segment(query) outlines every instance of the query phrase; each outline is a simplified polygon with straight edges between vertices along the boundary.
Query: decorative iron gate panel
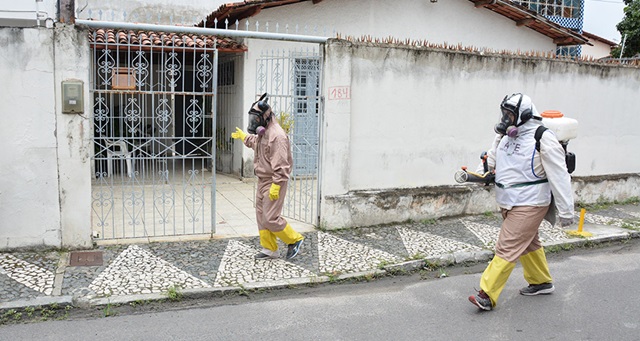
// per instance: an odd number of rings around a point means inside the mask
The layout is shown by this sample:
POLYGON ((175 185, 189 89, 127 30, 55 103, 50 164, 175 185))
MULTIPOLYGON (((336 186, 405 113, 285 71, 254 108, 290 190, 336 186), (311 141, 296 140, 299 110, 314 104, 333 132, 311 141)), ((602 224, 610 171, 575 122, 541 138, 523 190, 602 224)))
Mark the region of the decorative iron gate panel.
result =
POLYGON ((215 146, 214 142, 218 51, 208 44, 191 44, 182 37, 163 33, 154 38, 141 32, 108 30, 108 32, 97 30, 93 37, 93 64, 91 88, 94 107, 93 156, 92 213, 92 228, 96 239, 110 239, 185 235, 192 234, 210 234, 215 232, 215 146), (184 45, 176 41, 183 38, 184 45))
POLYGON ((266 92, 269 94, 269 102, 275 114, 286 121, 290 119, 292 123, 288 131, 291 143, 293 159, 293 168, 282 215, 312 224, 317 224, 318 214, 317 210, 319 199, 318 186, 319 138, 320 134, 319 130, 321 117, 320 112, 320 94, 321 56, 318 49, 288 50, 263 52, 257 63, 256 96, 266 92))

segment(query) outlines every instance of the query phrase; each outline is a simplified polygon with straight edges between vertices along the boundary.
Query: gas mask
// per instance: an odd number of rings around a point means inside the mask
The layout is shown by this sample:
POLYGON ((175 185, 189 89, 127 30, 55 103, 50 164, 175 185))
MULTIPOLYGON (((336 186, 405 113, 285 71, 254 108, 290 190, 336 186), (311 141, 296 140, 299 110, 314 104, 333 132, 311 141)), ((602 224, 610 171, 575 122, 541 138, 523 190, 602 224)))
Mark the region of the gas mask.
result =
POLYGON ((509 110, 502 109, 501 119, 499 123, 495 125, 494 129, 496 133, 504 135, 508 135, 510 137, 515 137, 518 132, 515 121, 515 114, 509 110))
POLYGON ((496 133, 513 137, 517 136, 519 127, 533 117, 533 114, 531 108, 527 109, 520 113, 520 108, 524 95, 519 93, 510 96, 508 95, 504 98, 500 106, 501 110, 501 115, 500 122, 495 125, 494 129, 496 133), (518 102, 514 106, 514 96, 519 96, 518 102), (517 121, 520 117, 520 122, 517 121))
POLYGON ((266 127, 270 121, 272 117, 272 113, 271 108, 268 103, 267 93, 264 93, 259 100, 253 103, 248 113, 249 115, 249 124, 246 130, 251 134, 256 134, 260 136, 264 134, 266 127), (268 114, 266 118, 264 117, 266 112, 268 114))

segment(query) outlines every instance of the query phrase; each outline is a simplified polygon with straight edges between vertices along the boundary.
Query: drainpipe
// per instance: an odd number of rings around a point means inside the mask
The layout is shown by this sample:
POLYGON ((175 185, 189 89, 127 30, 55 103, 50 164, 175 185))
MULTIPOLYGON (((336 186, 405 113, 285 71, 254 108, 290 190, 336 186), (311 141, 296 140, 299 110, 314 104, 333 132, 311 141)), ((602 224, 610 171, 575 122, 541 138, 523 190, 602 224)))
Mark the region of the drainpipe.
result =
MULTIPOLYGON (((204 35, 213 35, 231 37, 266 39, 324 44, 329 38, 327 37, 290 34, 253 31, 244 31, 228 29, 218 29, 197 27, 145 24, 120 22, 85 20, 83 19, 76 19, 75 24, 93 28, 137 30, 163 32, 190 33, 204 35)), ((61 0, 64 1, 74 1, 72 0, 61 0)))

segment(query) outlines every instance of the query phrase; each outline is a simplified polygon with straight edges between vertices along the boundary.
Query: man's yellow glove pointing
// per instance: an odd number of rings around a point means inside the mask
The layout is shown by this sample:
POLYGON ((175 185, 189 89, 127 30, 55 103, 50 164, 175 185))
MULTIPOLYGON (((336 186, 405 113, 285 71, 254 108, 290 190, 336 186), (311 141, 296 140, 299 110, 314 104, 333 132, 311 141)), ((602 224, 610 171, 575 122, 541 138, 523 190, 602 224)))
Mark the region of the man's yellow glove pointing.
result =
POLYGON ((247 133, 246 133, 240 129, 241 128, 236 127, 236 131, 230 134, 233 139, 241 139, 241 141, 245 141, 244 140, 247 135, 247 133))
POLYGON ((281 186, 274 183, 272 183, 269 192, 269 197, 271 201, 275 201, 275 200, 279 199, 279 194, 280 188, 281 186))

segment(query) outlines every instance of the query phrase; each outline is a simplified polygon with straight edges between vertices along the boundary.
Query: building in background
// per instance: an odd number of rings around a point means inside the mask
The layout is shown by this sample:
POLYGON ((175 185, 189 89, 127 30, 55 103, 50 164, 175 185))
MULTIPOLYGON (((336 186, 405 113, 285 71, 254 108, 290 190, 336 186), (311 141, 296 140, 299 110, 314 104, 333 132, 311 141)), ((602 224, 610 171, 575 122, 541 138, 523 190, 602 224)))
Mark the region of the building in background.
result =
POLYGON ((586 43, 582 49, 582 57, 591 57, 597 59, 611 57, 611 49, 619 44, 601 37, 591 33, 583 31, 583 36, 587 37, 589 41, 587 45, 586 43))
MULTIPOLYGON (((564 27, 583 34, 584 8, 584 0, 513 0, 514 3, 521 5, 535 12, 564 27)), ((557 47, 557 54, 564 56, 580 57, 582 52, 582 45, 566 45, 557 47)))

